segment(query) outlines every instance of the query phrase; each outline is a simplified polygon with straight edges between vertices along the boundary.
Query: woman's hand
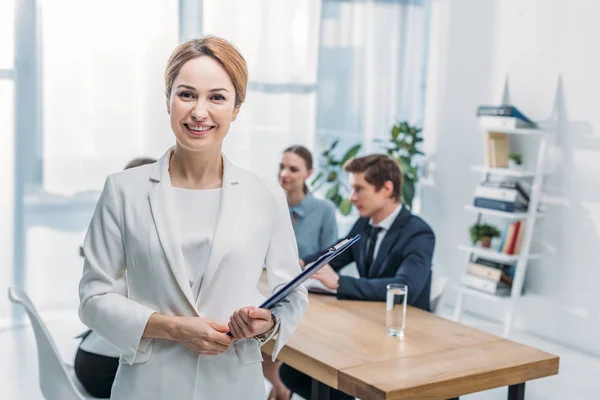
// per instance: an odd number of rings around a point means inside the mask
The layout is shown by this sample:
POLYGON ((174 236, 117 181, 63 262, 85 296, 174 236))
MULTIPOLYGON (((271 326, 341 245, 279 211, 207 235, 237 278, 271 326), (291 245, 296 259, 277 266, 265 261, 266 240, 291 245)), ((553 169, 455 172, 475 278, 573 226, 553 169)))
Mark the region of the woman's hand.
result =
POLYGON ((248 306, 235 311, 231 317, 228 325, 235 339, 239 340, 252 337, 270 332, 274 328, 276 323, 270 311, 268 310, 256 307, 248 306))
POLYGON ((178 317, 176 327, 175 339, 197 354, 206 355, 216 355, 224 352, 228 349, 234 339, 226 334, 229 330, 228 325, 222 325, 210 320, 198 317, 178 317))

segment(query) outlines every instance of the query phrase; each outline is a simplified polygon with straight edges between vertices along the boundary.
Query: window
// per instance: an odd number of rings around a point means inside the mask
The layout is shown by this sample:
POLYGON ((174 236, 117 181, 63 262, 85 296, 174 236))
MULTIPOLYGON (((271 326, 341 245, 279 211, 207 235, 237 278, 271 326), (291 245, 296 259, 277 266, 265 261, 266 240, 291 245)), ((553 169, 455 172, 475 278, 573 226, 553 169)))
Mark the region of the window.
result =
MULTIPOLYGON (((0 1, 0 244, 0 266, 0 288, 7 288, 13 281, 13 251, 14 175, 14 83, 12 79, 14 63, 14 50, 13 46, 15 37, 14 22, 14 0, 0 1)), ((6 295, 0 297, 0 319, 7 316, 10 309, 9 302, 6 295)))
POLYGON ((81 274, 83 260, 79 255, 79 247, 83 240, 100 191, 107 175, 122 170, 128 161, 139 156, 158 157, 174 142, 165 108, 163 74, 167 59, 178 41, 178 1, 112 0, 85 2, 77 0, 39 0, 38 36, 43 44, 38 59, 41 67, 38 94, 41 98, 41 135, 28 151, 39 151, 40 181, 28 184, 24 201, 25 239, 16 246, 25 246, 24 280, 32 298, 41 309, 72 307, 78 303, 77 287, 81 274))

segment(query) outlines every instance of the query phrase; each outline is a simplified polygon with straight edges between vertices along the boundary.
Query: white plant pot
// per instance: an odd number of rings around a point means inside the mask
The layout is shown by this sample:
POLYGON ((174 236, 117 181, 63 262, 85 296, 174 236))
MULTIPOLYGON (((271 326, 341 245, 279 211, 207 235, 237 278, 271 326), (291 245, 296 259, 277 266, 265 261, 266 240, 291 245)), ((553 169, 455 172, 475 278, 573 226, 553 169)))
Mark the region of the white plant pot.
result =
POLYGON ((514 160, 510 159, 508 161, 508 167, 509 169, 518 170, 520 171, 523 170, 523 165, 521 164, 517 164, 514 160))

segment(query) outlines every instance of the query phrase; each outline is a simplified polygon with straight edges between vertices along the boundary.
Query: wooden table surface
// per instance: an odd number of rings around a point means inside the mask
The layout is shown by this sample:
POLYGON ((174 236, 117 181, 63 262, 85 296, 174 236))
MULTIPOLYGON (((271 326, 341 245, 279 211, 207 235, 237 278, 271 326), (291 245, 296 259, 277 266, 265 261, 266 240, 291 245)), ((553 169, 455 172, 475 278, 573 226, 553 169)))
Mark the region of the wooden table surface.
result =
MULTIPOLYGON (((522 383, 534 379, 558 374, 559 360, 557 356, 469 327, 448 320, 412 307, 408 307, 405 335, 402 339, 385 335, 385 302, 346 301, 330 296, 310 294, 310 304, 294 335, 278 356, 280 360, 321 382, 364 400, 375 399, 448 399, 475 392, 522 383)), ((273 345, 272 341, 264 345, 264 351, 271 353, 273 345)), ((264 293, 265 286, 263 282, 260 289, 264 293)))

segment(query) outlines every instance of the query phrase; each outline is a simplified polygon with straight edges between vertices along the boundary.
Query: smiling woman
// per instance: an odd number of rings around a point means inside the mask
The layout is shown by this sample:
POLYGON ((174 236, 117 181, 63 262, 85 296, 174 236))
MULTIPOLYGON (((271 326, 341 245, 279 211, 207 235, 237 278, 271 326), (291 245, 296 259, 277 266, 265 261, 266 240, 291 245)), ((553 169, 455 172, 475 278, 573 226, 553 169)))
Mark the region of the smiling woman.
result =
POLYGON ((230 124, 235 120, 245 98, 248 75, 244 58, 225 40, 210 35, 201 39, 193 40, 180 45, 174 52, 169 61, 165 74, 167 109, 170 116, 171 127, 182 150, 193 151, 221 148, 223 140, 229 130, 230 124))
POLYGON ((166 104, 176 143, 157 163, 130 169, 108 177, 84 243, 85 265, 80 287, 80 316, 83 322, 106 339, 120 351, 121 359, 110 399, 265 398, 260 346, 277 334, 273 359, 292 335, 308 304, 307 292, 302 286, 269 311, 255 307, 259 300, 257 287, 264 265, 271 290, 293 279, 300 271, 297 248, 284 192, 277 184, 235 166, 222 155, 223 142, 244 101, 248 76, 244 58, 228 41, 210 36, 185 43, 176 48, 169 60, 165 74, 166 104))

